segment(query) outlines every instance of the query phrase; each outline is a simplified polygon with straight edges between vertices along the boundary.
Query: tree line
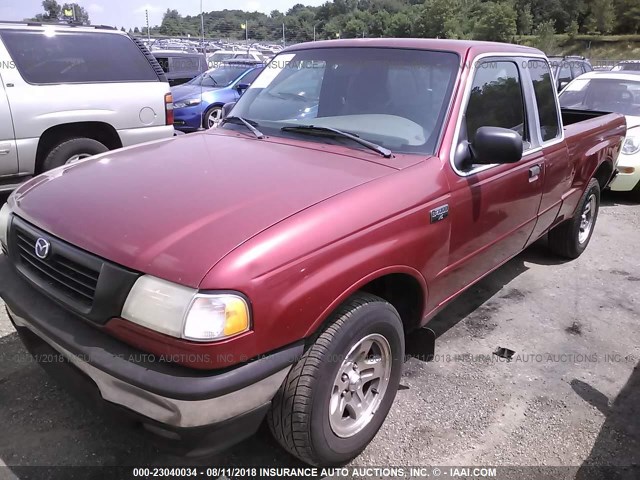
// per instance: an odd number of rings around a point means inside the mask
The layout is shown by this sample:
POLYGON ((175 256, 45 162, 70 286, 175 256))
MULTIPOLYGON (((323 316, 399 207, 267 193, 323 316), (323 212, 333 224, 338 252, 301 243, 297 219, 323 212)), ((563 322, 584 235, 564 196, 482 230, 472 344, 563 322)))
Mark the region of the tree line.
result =
MULTIPOLYGON (((298 3, 286 12, 275 10, 268 14, 235 10, 204 12, 205 37, 210 38, 243 39, 247 36, 254 41, 282 41, 293 43, 321 39, 365 37, 418 37, 467 39, 501 41, 514 41, 517 35, 535 35, 542 39, 548 39, 556 33, 600 35, 609 34, 638 34, 640 30, 640 0, 333 0, 315 8, 298 3)), ((201 19, 199 15, 183 16, 175 9, 166 9, 161 25, 150 28, 151 35, 200 37, 201 33, 201 19)), ((74 9, 78 21, 90 23, 87 11, 75 3, 58 4, 55 0, 44 0, 42 4, 44 12, 34 16, 34 20, 65 20, 64 11, 74 9)), ((147 35, 147 29, 135 27, 130 33, 147 35)))
MULTIPOLYGON (((638 34, 640 29, 640 1, 633 0, 333 0, 313 8, 299 3, 286 12, 274 10, 269 14, 231 10, 204 12, 205 37, 212 38, 244 39, 247 34, 253 41, 281 41, 284 32, 286 42, 299 42, 320 39, 367 37, 429 37, 505 41, 512 41, 516 35, 551 35, 555 33, 600 35, 609 34, 638 34)), ((201 16, 182 16, 176 9, 167 9, 161 25, 151 29, 151 34, 174 36, 201 36, 201 16)), ((140 30, 146 34, 146 27, 140 30)))

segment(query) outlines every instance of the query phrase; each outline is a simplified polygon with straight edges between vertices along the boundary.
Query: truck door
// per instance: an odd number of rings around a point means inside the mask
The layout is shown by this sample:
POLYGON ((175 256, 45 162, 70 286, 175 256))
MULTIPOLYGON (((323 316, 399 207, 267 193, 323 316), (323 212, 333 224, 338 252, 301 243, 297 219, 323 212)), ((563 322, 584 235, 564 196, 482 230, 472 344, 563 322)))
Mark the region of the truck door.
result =
MULTIPOLYGON (((5 84, 2 80, 2 74, 0 70, 0 176, 18 174, 18 162, 17 149, 14 132, 12 116, 5 88, 5 84)), ((0 58, 0 67, 4 65, 0 58)), ((11 63, 6 62, 7 69, 11 63)))
POLYGON ((535 100, 535 122, 539 142, 545 157, 545 171, 542 198, 537 223, 529 243, 533 242, 543 234, 552 224, 557 217, 561 207, 564 194, 570 190, 573 174, 574 165, 570 158, 566 143, 564 139, 559 106, 556 93, 553 84, 551 71, 548 63, 543 59, 529 60, 527 72, 531 79, 533 93, 535 100))
POLYGON ((466 140, 472 142, 478 128, 485 126, 509 128, 519 132, 523 137, 525 146, 523 159, 515 164, 499 165, 469 165, 464 171, 456 168, 452 157, 447 170, 451 192, 449 215, 452 226, 448 265, 439 277, 431 291, 443 302, 509 259, 522 250, 534 229, 541 198, 544 173, 544 158, 541 150, 531 142, 530 126, 533 116, 525 97, 523 66, 521 60, 499 57, 477 61, 471 74, 472 84, 467 88, 461 111, 464 112, 454 144, 458 145, 466 140))

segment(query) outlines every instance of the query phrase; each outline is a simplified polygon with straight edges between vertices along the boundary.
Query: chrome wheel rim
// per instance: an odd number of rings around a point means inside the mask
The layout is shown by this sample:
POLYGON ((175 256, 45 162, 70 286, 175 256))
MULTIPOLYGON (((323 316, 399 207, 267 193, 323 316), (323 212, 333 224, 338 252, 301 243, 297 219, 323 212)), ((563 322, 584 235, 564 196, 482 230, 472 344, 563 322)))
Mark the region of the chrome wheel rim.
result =
POLYGON ((89 157, 92 156, 91 154, 83 153, 75 155, 74 155, 68 159, 65 163, 66 164, 72 164, 89 157))
POLYGON ((351 349, 342 363, 335 379, 331 393, 329 409, 329 420, 332 430, 338 437, 347 438, 357 434, 369 424, 379 407, 388 387, 390 379, 392 366, 392 358, 390 345, 386 338, 379 334, 371 334, 358 341, 351 349))
POLYGON ((214 108, 208 115, 207 118, 207 122, 208 128, 216 128, 221 118, 222 109, 218 108, 214 108))
POLYGON ((591 194, 586 202, 585 202, 581 216, 578 239, 580 244, 582 244, 586 242, 592 230, 594 223, 596 208, 596 198, 595 194, 591 194))

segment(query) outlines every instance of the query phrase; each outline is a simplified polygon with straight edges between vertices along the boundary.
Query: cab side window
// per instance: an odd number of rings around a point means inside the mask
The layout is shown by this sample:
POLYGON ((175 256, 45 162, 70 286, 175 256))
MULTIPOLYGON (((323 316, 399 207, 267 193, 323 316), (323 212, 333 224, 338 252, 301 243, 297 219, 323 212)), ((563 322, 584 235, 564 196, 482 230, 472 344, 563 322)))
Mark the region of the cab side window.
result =
POLYGON ((519 72, 516 63, 509 61, 487 61, 479 64, 476 70, 465 115, 467 138, 468 142, 472 142, 479 127, 489 126, 511 129, 523 136, 523 140, 528 140, 522 86, 519 72))
POLYGON ((552 81, 551 71, 547 63, 541 60, 532 60, 528 62, 528 70, 530 74, 536 99, 536 103, 538 112, 538 119, 541 135, 542 142, 547 142, 560 136, 561 132, 559 122, 559 118, 556 100, 556 95, 552 81))

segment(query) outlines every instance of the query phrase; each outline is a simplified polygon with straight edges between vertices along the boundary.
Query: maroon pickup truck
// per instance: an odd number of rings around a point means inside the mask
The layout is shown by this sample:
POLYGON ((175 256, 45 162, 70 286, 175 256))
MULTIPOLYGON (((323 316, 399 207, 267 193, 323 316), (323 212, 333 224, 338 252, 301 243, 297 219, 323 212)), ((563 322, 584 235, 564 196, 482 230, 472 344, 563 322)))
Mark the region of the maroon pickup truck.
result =
POLYGON ((279 54, 234 106, 227 106, 220 128, 107 153, 45 173, 17 189, 0 213, 0 294, 23 342, 50 373, 99 403, 133 418, 154 434, 195 454, 223 448, 253 434, 265 418, 278 442, 297 458, 312 464, 342 464, 356 457, 377 434, 396 396, 404 360, 406 335, 422 327, 456 296, 547 233, 553 253, 578 258, 592 237, 602 191, 612 178, 626 128, 623 115, 560 111, 547 58, 538 50, 519 46, 465 41, 372 39, 319 42, 294 46, 279 54))

